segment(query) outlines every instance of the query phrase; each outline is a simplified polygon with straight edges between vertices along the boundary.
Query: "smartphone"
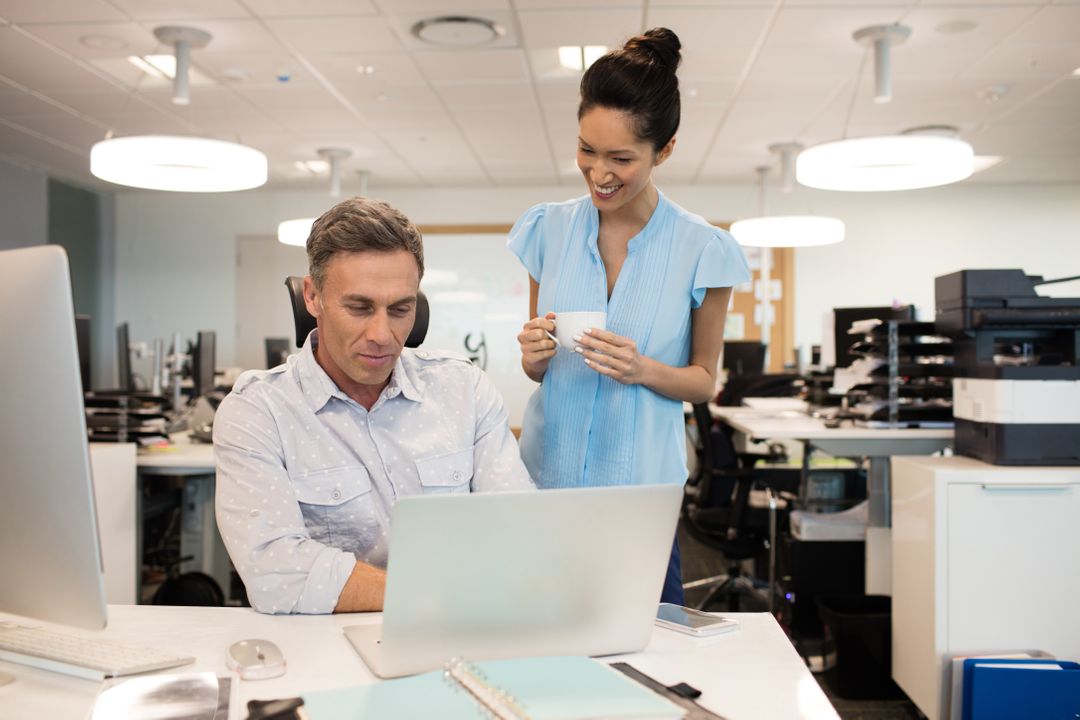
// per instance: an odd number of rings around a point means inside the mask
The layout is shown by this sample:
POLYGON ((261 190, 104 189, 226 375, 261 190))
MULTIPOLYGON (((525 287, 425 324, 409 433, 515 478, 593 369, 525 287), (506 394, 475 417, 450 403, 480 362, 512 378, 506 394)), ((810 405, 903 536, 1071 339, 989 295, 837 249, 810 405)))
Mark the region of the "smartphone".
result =
POLYGON ((660 603, 658 609, 656 620, 656 624, 665 628, 681 632, 697 637, 707 637, 732 631, 738 628, 738 622, 733 619, 669 603, 660 603))

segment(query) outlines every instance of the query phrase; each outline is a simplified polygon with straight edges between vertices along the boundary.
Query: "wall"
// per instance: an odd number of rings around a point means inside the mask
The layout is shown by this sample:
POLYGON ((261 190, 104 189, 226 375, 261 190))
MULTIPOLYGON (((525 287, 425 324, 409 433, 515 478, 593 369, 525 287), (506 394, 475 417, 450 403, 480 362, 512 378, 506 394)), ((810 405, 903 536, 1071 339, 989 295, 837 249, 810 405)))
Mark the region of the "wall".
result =
MULTIPOLYGON (((1010 186, 963 184, 932 190, 872 194, 832 193, 799 188, 789 196, 770 190, 766 210, 772 214, 803 212, 837 215, 848 223, 848 239, 839 246, 801 249, 795 253, 796 343, 805 347, 820 341, 822 313, 834 306, 887 304, 895 300, 917 303, 924 318, 933 316, 933 276, 969 267, 1019 267, 1051 277, 1080 273, 1080 245, 1075 236, 1080 223, 1080 185, 1010 186)), ((116 195, 116 319, 131 321, 133 338, 147 340, 176 330, 191 338, 198 329, 217 330, 219 365, 232 364, 235 350, 235 259, 238 235, 273 235, 280 220, 318 214, 332 203, 324 193, 252 191, 246 193, 205 196, 132 191, 116 195)), ((581 191, 577 186, 488 189, 388 189, 374 192, 423 224, 509 223, 533 203, 570 197, 581 191)), ((757 191, 750 186, 668 187, 664 192, 688 209, 717 222, 757 213, 757 191)), ((1080 296, 1080 283, 1067 283, 1054 292, 1080 296)))
POLYGON ((0 160, 0 250, 45 244, 47 240, 47 177, 43 174, 0 160))

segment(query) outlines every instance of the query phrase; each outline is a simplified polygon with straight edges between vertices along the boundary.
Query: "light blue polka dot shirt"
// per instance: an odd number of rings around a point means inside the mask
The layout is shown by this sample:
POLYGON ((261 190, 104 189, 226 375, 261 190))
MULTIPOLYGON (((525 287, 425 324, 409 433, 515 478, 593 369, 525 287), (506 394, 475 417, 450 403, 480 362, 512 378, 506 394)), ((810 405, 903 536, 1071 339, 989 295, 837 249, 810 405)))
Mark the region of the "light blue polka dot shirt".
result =
MULTIPOLYGON (((688 365, 691 346, 691 310, 701 306, 707 289, 734 286, 751 278, 745 257, 732 236, 676 205, 660 193, 658 205, 644 228, 629 241, 628 253, 609 300, 606 273, 597 245, 599 214, 588 195, 567 202, 539 204, 526 212, 511 229, 508 245, 539 285, 538 312, 607 311, 607 330, 634 340, 641 354, 677 368, 688 365)), ((682 403, 654 392, 643 385, 625 385, 591 370, 578 354, 561 348, 549 365, 541 385, 527 406, 521 437, 522 456, 536 484, 542 488, 639 484, 684 483, 687 475, 682 403)))
POLYGON ((220 533, 255 609, 269 613, 331 613, 357 561, 385 568, 389 549, 390 511, 397 499, 404 495, 533 489, 509 427, 502 399, 488 376, 458 353, 405 349, 397 361, 388 385, 369 411, 342 392, 319 365, 312 352, 318 331, 313 332, 300 352, 272 370, 244 372, 214 415, 214 450, 217 468, 215 507, 220 533))

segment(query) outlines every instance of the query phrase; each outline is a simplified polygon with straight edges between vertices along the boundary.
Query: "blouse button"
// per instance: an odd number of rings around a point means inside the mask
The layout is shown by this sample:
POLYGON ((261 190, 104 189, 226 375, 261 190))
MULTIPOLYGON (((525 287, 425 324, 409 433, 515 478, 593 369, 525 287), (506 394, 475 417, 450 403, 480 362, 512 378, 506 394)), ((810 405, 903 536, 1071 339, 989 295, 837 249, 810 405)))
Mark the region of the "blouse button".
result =
POLYGON ((341 498, 341 491, 338 489, 336 489, 332 491, 331 495, 332 499, 337 500, 341 498))
POLYGON ((461 479, 461 473, 457 471, 454 471, 451 476, 453 480, 458 481, 461 479))
POLYGON ((252 509, 249 513, 250 517, 255 518, 259 516, 260 515, 260 511, 256 509, 252 509))

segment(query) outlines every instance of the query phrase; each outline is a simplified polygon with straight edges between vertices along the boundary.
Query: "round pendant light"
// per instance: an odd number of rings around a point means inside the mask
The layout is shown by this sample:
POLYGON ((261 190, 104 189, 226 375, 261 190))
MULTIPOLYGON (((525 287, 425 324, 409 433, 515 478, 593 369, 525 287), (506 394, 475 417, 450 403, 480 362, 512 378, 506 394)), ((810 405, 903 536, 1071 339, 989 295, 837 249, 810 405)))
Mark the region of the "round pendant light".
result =
POLYGON ((800 184, 820 189, 859 192, 888 191, 934 187, 959 181, 971 175, 974 168, 974 152, 971 145, 957 138, 939 135, 914 133, 908 134, 844 139, 813 146, 802 151, 796 160, 796 177, 800 184))
POLYGON ((798 215, 800 216, 768 216, 751 218, 737 221, 731 224, 730 232, 741 245, 753 247, 803 247, 827 245, 841 242, 845 235, 845 225, 841 220, 831 217, 798 215))
POLYGON ((158 135, 113 138, 96 143, 91 149, 90 168, 93 175, 109 182, 132 187, 179 192, 226 192, 255 188, 267 183, 268 165, 266 156, 254 148, 225 141, 195 137, 158 135))
POLYGON ((309 217, 311 218, 303 218, 293 219, 281 222, 278 226, 278 239, 282 244, 304 247, 310 234, 313 224, 317 218, 309 217))

